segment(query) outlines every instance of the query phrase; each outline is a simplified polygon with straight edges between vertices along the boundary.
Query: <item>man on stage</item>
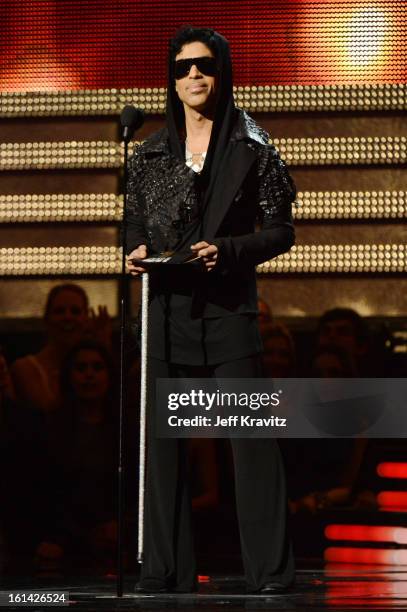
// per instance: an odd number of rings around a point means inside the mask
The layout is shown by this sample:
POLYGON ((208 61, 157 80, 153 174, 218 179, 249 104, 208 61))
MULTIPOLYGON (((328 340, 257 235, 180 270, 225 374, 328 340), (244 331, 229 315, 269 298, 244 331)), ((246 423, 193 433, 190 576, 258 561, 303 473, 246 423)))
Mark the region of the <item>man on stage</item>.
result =
MULTIPOLYGON (((275 148, 268 144, 268 134, 234 104, 230 52, 226 39, 212 30, 185 28, 170 42, 166 128, 155 133, 136 149, 129 164, 128 230, 128 268, 133 275, 143 274, 144 269, 130 260, 169 250, 197 255, 199 259, 193 264, 165 267, 150 274, 148 373, 148 414, 145 528, 145 552, 138 592, 193 592, 197 585, 192 535, 184 439, 159 439, 155 437, 155 379, 177 377, 237 378, 261 376, 261 342, 257 320, 256 265, 287 251, 295 243, 290 206, 295 197, 295 187, 275 148), (260 222, 261 231, 255 232, 255 222, 260 222)), ((293 582, 294 563, 286 526, 286 494, 284 473, 277 442, 272 439, 232 439, 235 474, 236 499, 243 559, 248 592, 270 593, 282 590, 293 582)))

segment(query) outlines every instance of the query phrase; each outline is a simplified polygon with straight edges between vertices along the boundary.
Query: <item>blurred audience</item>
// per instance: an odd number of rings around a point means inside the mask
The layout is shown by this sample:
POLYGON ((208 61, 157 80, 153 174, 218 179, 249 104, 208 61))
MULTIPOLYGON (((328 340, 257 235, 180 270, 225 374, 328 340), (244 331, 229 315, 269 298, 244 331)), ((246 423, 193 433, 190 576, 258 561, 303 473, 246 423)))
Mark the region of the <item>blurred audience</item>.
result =
POLYGON ((318 324, 316 344, 318 349, 328 346, 337 348, 345 352, 351 362, 351 366, 356 375, 364 376, 369 373, 371 364, 369 358, 370 340, 366 324, 362 317, 354 310, 347 308, 335 308, 325 312, 321 317, 318 324))
POLYGON ((26 356, 16 360, 11 367, 11 373, 14 381, 17 394, 17 399, 21 404, 44 413, 57 408, 60 404, 60 374, 61 364, 70 348, 82 338, 87 336, 96 338, 110 348, 111 344, 111 322, 106 307, 99 307, 98 314, 89 309, 87 293, 79 286, 74 284, 57 285, 50 291, 46 303, 44 317, 47 334, 47 341, 45 345, 38 353, 26 356))
MULTIPOLYGON (((347 439, 341 438, 323 439, 306 439, 298 441, 294 453, 300 449, 303 454, 301 462, 309 476, 302 480, 290 501, 290 509, 293 514, 303 511, 313 513, 333 507, 348 505, 354 501, 353 490, 367 446, 367 440, 363 438, 347 439), (310 488, 300 496, 295 497, 304 485, 310 488)), ((318 347, 314 356, 311 360, 307 375, 313 378, 351 378, 357 376, 355 353, 356 340, 354 332, 348 324, 334 315, 331 324, 329 315, 327 325, 320 327, 318 347), (336 337, 342 338, 335 344, 336 337), (334 341, 329 345, 328 340, 334 341)), ((328 312, 336 313, 338 309, 328 312)))
POLYGON ((14 390, 9 372, 8 365, 0 347, 0 463, 2 467, 2 493, 0 496, 0 572, 2 572, 7 561, 8 555, 7 545, 5 535, 6 529, 8 525, 8 516, 10 508, 10 497, 13 491, 10 481, 9 465, 13 443, 10 424, 14 411, 14 401, 15 395, 14 390))
POLYGON ((14 403, 15 399, 15 392, 13 383, 11 377, 7 362, 5 357, 2 353, 2 350, 0 346, 0 425, 6 417, 6 413, 9 406, 14 403))
POLYGON ((110 355, 105 346, 86 339, 71 349, 63 362, 61 378, 61 400, 64 408, 47 415, 48 444, 53 465, 58 467, 48 473, 50 490, 54 493, 49 501, 47 522, 42 539, 36 551, 39 564, 55 563, 67 554, 84 556, 91 560, 93 555, 102 560, 106 557, 113 559, 117 537, 116 509, 117 429, 116 399, 117 391, 114 371, 110 355))
POLYGON ((294 342, 291 334, 287 327, 280 323, 273 323, 264 326, 262 333, 262 337, 264 348, 263 358, 264 376, 271 377, 282 378, 295 376, 296 368, 296 351, 294 342))
POLYGON ((333 345, 323 344, 317 350, 311 362, 309 376, 317 378, 346 378, 355 377, 357 373, 354 360, 349 355, 348 351, 341 347, 333 345))
POLYGON ((268 303, 263 299, 259 297, 257 302, 258 314, 258 322, 261 336, 262 335, 265 327, 273 322, 273 317, 271 309, 268 303))
MULTIPOLYGON (((9 499, 0 514, 0 553, 4 547, 2 532, 7 533, 5 546, 35 558, 39 568, 54 569, 78 560, 85 567, 111 567, 117 542, 116 504, 117 494, 117 446, 118 442, 117 383, 111 355, 112 327, 106 308, 99 307, 97 314, 89 309, 87 293, 74 283, 55 286, 48 295, 44 316, 47 332, 47 342, 38 353, 18 359, 9 370, 0 351, 0 446, 2 463, 9 461, 10 467, 4 480, 9 499), (30 499, 30 509, 27 515, 26 499, 30 499)), ((371 448, 363 438, 338 439, 281 439, 280 444, 286 463, 290 511, 298 517, 293 522, 310 521, 310 515, 335 507, 376 508, 375 496, 365 476, 377 462, 375 446, 371 448)), ((345 378, 372 375, 372 343, 364 320, 353 309, 334 308, 324 313, 319 321, 314 343, 308 337, 296 346, 290 331, 284 324, 274 322, 269 305, 261 298, 258 303, 260 328, 264 346, 264 376, 278 378, 305 376, 319 378, 345 378), (314 344, 314 355, 308 347, 314 344)), ((213 530, 213 516, 225 501, 220 455, 225 450, 213 440, 190 439, 184 446, 188 455, 194 514, 199 533, 198 542, 203 549, 213 530)), ((139 365, 137 361, 128 365, 128 400, 126 452, 130 472, 137 478, 138 445, 139 365)), ((129 492, 131 512, 136 508, 137 483, 132 476, 129 492)), ((126 515, 126 527, 130 518, 135 523, 135 514, 126 515)))

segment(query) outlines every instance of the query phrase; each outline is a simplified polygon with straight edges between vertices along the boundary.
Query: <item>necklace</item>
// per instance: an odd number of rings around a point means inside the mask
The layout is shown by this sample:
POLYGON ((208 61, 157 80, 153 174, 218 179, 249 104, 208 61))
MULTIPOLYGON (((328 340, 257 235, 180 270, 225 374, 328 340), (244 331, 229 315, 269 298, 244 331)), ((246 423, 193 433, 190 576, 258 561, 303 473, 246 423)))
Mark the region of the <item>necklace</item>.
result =
POLYGON ((208 152, 191 152, 188 147, 188 142, 186 139, 185 144, 185 149, 186 149, 185 153, 186 163, 190 168, 196 172, 201 172, 205 161, 206 153, 208 152))

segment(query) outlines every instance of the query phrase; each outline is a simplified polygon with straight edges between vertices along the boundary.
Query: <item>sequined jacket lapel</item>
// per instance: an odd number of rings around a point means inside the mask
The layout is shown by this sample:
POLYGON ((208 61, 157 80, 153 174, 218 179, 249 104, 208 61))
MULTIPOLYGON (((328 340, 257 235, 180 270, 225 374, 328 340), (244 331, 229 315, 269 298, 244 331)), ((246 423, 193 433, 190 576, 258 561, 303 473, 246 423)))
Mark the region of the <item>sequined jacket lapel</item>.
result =
POLYGON ((130 238, 129 247, 133 246, 135 242, 141 243, 145 241, 151 250, 157 252, 172 249, 183 235, 183 231, 190 218, 191 212, 197 205, 194 184, 195 177, 194 172, 184 163, 173 156, 169 150, 167 129, 158 131, 136 148, 129 164, 128 201, 128 214, 133 223, 133 228, 130 227, 130 238))

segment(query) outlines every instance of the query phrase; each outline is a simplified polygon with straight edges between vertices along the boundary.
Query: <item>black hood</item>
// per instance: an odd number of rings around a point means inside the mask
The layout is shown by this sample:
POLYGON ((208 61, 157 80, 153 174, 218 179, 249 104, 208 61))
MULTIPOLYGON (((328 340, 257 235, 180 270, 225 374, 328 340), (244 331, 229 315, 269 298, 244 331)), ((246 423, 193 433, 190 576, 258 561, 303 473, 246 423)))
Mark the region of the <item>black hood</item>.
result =
MULTIPOLYGON (((200 177, 205 198, 212 192, 214 181, 218 172, 230 138, 231 133, 236 121, 237 115, 233 95, 233 80, 230 50, 228 41, 218 33, 213 31, 211 42, 214 48, 219 71, 217 96, 214 120, 210 141, 203 170, 200 177)), ((185 118, 183 106, 175 89, 174 63, 170 51, 168 62, 168 84, 166 117, 170 148, 173 155, 182 160, 185 160, 185 145, 184 141, 185 127, 185 118)))

